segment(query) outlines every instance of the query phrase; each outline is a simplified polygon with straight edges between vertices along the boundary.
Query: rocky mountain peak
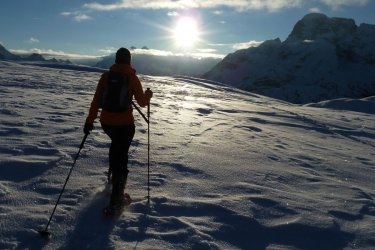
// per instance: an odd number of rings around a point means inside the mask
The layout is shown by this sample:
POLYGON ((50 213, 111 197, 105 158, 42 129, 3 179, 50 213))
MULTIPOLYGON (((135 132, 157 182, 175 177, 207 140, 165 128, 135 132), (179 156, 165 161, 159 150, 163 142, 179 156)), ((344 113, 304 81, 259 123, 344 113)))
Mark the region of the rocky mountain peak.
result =
POLYGON ((26 58, 27 60, 34 61, 45 61, 45 59, 42 55, 35 53, 32 54, 26 58))
POLYGON ((282 42, 278 39, 266 41, 257 47, 250 48, 237 51, 226 57, 212 69, 203 76, 208 79, 224 83, 246 90, 295 103, 307 103, 343 97, 360 98, 375 95, 375 25, 367 24, 362 24, 358 27, 352 19, 340 18, 330 18, 323 14, 308 14, 296 23, 287 40, 282 42))
POLYGON ((354 19, 342 18, 330 18, 323 14, 319 13, 311 13, 306 15, 299 21, 295 25, 292 31, 287 40, 288 41, 299 41, 310 40, 325 39, 331 41, 336 41, 342 38, 352 35, 358 28, 355 23, 354 19))
POLYGON ((9 52, 5 47, 0 44, 0 59, 12 60, 16 60, 20 58, 19 57, 9 52))

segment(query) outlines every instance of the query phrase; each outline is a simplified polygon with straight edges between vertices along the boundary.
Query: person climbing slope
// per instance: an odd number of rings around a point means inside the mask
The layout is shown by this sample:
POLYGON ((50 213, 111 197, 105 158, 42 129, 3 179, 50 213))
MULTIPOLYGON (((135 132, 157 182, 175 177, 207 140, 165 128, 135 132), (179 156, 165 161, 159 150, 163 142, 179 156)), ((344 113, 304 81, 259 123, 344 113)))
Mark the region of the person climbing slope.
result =
POLYGON ((130 196, 124 193, 125 188, 129 171, 127 165, 129 148, 134 136, 135 130, 132 102, 133 97, 142 108, 148 105, 154 93, 148 89, 144 92, 140 81, 136 75, 136 71, 131 67, 131 55, 129 50, 125 48, 120 48, 116 53, 116 57, 115 64, 110 67, 110 70, 102 74, 96 89, 84 127, 84 133, 88 134, 94 129, 93 124, 101 107, 102 110, 100 116, 100 122, 104 132, 108 135, 111 140, 109 152, 109 174, 112 174, 112 191, 110 199, 109 208, 110 212, 118 210, 130 202, 130 196))

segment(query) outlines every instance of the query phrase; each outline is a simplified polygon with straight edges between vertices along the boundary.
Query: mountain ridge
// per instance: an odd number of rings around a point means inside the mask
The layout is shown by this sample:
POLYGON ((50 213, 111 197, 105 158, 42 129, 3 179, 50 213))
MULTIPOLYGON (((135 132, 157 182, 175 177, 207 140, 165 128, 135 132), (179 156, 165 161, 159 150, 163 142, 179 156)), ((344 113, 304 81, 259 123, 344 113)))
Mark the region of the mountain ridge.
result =
POLYGON ((290 102, 302 104, 344 97, 359 98, 375 95, 375 55, 375 25, 367 24, 356 25, 353 19, 339 18, 330 18, 323 14, 306 14, 302 19, 297 22, 287 39, 283 42, 278 38, 266 41, 257 47, 240 50, 230 54, 212 69, 202 76, 207 79, 222 82, 246 90, 290 102))
POLYGON ((0 59, 5 60, 18 60, 22 58, 18 56, 13 54, 6 49, 1 43, 0 45, 0 59))
MULTIPOLYGON (((187 56, 165 56, 145 54, 138 54, 132 53, 132 65, 136 69, 138 73, 147 75, 164 76, 185 75, 195 77, 199 77, 216 65, 220 60, 213 58, 204 58, 200 59, 187 56)), ((115 54, 110 55, 105 57, 94 66, 97 67, 107 69, 115 62, 115 54)))
MULTIPOLYGON (((72 64, 72 62, 68 59, 65 60, 53 58, 51 59, 47 59, 42 55, 38 53, 32 53, 28 55, 24 55, 22 56, 16 55, 7 50, 4 46, 0 44, 0 60, 18 61, 35 62, 51 63, 68 64, 72 64)), ((48 66, 47 63, 46 66, 48 66)))
MULTIPOLYGON (((188 56, 163 56, 147 54, 140 54, 132 53, 132 64, 138 73, 146 75, 164 76, 185 75, 193 77, 200 77, 207 71, 216 65, 221 60, 216 58, 203 58, 199 59, 188 56)), ((0 45, 0 60, 21 61, 42 62, 42 66, 50 66, 43 63, 50 63, 54 64, 53 67, 57 67, 56 63, 67 64, 72 64, 71 60, 54 59, 56 58, 46 59, 41 55, 36 53, 29 54, 31 55, 20 56, 13 54, 7 50, 4 46, 0 45)), ((110 54, 112 55, 105 56, 92 67, 95 68, 100 68, 107 71, 115 61, 115 54, 110 54)), ((88 65, 85 62, 81 64, 88 65)))

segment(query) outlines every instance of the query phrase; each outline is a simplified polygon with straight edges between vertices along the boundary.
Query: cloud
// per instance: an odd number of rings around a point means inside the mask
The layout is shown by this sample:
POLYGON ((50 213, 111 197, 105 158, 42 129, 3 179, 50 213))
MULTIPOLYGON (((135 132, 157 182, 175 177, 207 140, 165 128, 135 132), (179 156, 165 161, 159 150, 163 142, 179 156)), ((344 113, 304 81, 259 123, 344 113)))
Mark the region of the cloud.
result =
POLYGON ((74 15, 74 20, 77 20, 75 21, 79 22, 91 19, 91 17, 85 14, 79 14, 75 16, 74 15))
POLYGON ((59 13, 64 16, 69 16, 73 17, 74 20, 78 22, 82 22, 83 21, 92 19, 91 17, 85 14, 78 11, 74 11, 76 12, 65 12, 59 13))
POLYGON ((179 16, 179 13, 175 11, 171 11, 166 14, 169 16, 179 16))
POLYGON ((369 2, 369 0, 320 0, 320 2, 330 7, 335 10, 341 9, 342 7, 349 6, 364 6, 368 4, 369 2))
POLYGON ((134 49, 130 51, 132 52, 130 53, 135 54, 144 54, 148 55, 165 56, 172 56, 174 55, 173 52, 169 51, 158 50, 154 49, 134 49))
POLYGON ((195 58, 223 58, 226 56, 223 54, 214 53, 217 51, 214 49, 197 49, 196 51, 183 53, 175 53, 171 51, 167 51, 154 49, 134 49, 130 51, 133 54, 142 54, 146 55, 163 56, 187 56, 195 58))
POLYGON ((99 49, 99 53, 100 52, 104 54, 111 54, 115 52, 116 52, 116 48, 112 47, 108 47, 104 49, 99 49))
POLYGON ((67 59, 94 59, 99 58, 99 56, 87 55, 78 54, 72 53, 66 53, 62 51, 55 51, 50 49, 44 50, 46 49, 32 48, 34 49, 26 50, 12 50, 11 48, 10 52, 11 52, 18 55, 29 55, 33 53, 35 53, 40 54, 46 58, 50 58, 67 59))
MULTIPOLYGON (((10 53, 11 52, 18 55, 29 55, 35 53, 39 54, 43 56, 47 59, 55 58, 58 59, 90 59, 94 60, 95 59, 99 59, 105 55, 114 54, 117 49, 113 47, 109 47, 104 49, 100 49, 99 52, 104 54, 95 56, 96 55, 88 55, 72 53, 68 53, 61 51, 57 51, 49 49, 45 49, 33 48, 29 50, 18 50, 10 49, 10 53)), ((199 49, 194 52, 182 54, 183 53, 175 53, 171 51, 167 51, 154 49, 134 49, 130 51, 133 54, 140 54, 160 56, 188 56, 196 58, 204 58, 208 57, 217 58, 222 58, 226 55, 214 53, 217 50, 211 49, 199 49)))
POLYGON ((134 0, 130 1, 126 0, 122 0, 115 3, 109 4, 102 4, 97 2, 85 4, 83 6, 88 9, 100 11, 111 11, 121 9, 177 9, 192 8, 199 7, 195 1, 183 0, 179 1, 159 0, 150 1, 148 0, 134 0))
POLYGON ((223 54, 218 54, 216 49, 208 48, 205 48, 201 49, 196 49, 196 52, 192 52, 191 55, 192 56, 196 58, 206 58, 208 57, 213 58, 217 58, 221 59, 225 57, 225 55, 223 54))
POLYGON ((314 8, 310 8, 309 11, 311 13, 322 13, 322 11, 317 7, 312 7, 314 8))
POLYGON ((232 45, 232 44, 218 43, 215 44, 211 43, 207 45, 215 47, 233 46, 232 45))
POLYGON ((198 52, 205 53, 213 53, 217 51, 216 49, 206 48, 202 49, 197 49, 198 52))
MULTIPOLYGON (((271 12, 274 12, 289 8, 296 8, 301 7, 308 3, 315 2, 319 2, 336 10, 346 6, 364 6, 368 4, 370 0, 214 0, 216 1, 208 0, 155 0, 151 1, 147 0, 117 0, 116 2, 109 4, 95 2, 83 4, 83 8, 86 9, 98 11, 112 11, 122 9, 166 9, 173 10, 193 8, 208 8, 212 9, 225 7, 234 9, 238 11, 261 10, 267 10, 271 12)), ((214 10, 213 13, 219 15, 223 13, 221 10, 214 10)), ((172 11, 168 13, 176 13, 172 11)))
POLYGON ((227 55, 214 53, 200 52, 194 52, 189 55, 195 58, 214 58, 221 59, 225 57, 227 55))
POLYGON ((24 42, 32 44, 37 43, 39 43, 39 40, 36 38, 32 37, 26 41, 24 42))
POLYGON ((212 14, 219 15, 220 15, 224 13, 222 10, 216 10, 212 12, 214 13, 212 14))
POLYGON ((104 4, 95 2, 93 3, 84 4, 83 7, 87 9, 101 11, 111 11, 121 9, 175 9, 198 8, 211 8, 226 7, 233 8, 239 11, 254 10, 266 9, 270 11, 277 11, 284 8, 289 8, 302 6, 302 4, 307 0, 214 0, 216 1, 208 0, 194 0, 196 1, 186 0, 173 1, 167 0, 156 0, 152 1, 146 0, 123 0, 110 4, 104 4))
POLYGON ((239 43, 233 44, 233 48, 238 50, 239 49, 246 49, 252 47, 256 47, 260 45, 260 44, 264 42, 263 41, 259 41, 251 40, 251 41, 243 43, 239 43))

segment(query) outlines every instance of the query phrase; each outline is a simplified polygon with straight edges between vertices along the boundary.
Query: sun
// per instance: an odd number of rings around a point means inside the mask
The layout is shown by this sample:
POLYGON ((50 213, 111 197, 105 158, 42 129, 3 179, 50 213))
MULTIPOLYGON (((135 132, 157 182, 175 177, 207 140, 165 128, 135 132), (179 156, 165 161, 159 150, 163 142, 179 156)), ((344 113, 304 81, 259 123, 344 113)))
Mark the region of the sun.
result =
POLYGON ((199 38, 199 31, 197 23, 195 19, 191 17, 182 17, 177 21, 176 25, 173 30, 173 36, 175 41, 178 46, 185 47, 191 47, 196 43, 199 38))

